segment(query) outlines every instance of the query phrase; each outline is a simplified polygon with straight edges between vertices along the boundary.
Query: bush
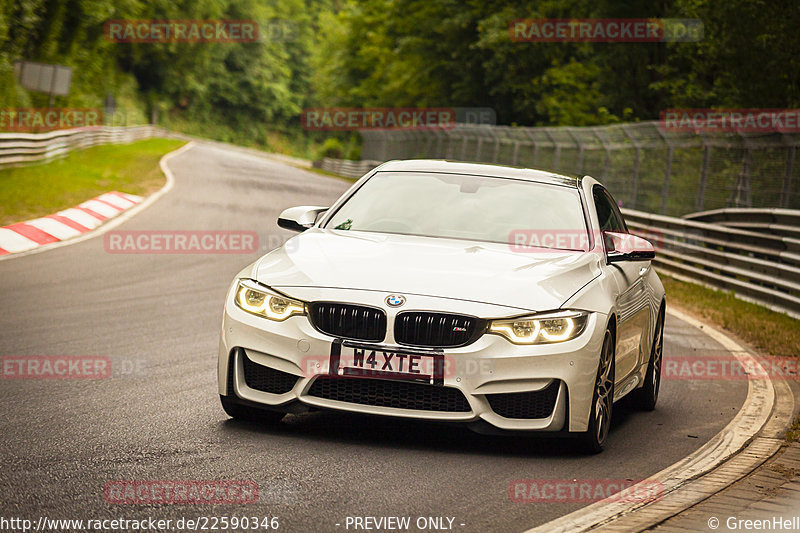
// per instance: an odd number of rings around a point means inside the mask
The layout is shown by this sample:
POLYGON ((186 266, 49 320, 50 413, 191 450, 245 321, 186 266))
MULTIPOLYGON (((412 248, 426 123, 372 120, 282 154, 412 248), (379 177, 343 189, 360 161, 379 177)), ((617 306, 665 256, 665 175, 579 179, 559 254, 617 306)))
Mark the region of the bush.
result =
POLYGON ((361 145, 354 144, 349 147, 347 154, 347 159, 352 160, 361 160, 361 145))
POLYGON ((342 159, 344 152, 344 148, 341 142, 336 138, 331 137, 325 140, 320 150, 320 158, 328 157, 333 158, 342 159))

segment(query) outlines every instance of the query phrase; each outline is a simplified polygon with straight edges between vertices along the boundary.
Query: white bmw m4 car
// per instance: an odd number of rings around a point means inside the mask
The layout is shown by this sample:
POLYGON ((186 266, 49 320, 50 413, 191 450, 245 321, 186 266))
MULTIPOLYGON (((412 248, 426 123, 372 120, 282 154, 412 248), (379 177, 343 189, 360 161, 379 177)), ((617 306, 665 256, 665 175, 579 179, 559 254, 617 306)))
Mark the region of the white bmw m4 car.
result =
POLYGON ((502 166, 427 160, 386 162, 356 182, 332 207, 301 206, 285 210, 278 219, 279 226, 301 232, 241 271, 232 283, 225 303, 218 362, 218 388, 224 410, 234 418, 277 422, 284 414, 329 409, 387 416, 464 423, 479 432, 550 434, 578 437, 589 451, 599 452, 607 439, 614 402, 629 394, 643 410, 653 410, 659 393, 665 305, 664 288, 650 264, 655 252, 651 243, 630 233, 614 199, 596 179, 502 166))

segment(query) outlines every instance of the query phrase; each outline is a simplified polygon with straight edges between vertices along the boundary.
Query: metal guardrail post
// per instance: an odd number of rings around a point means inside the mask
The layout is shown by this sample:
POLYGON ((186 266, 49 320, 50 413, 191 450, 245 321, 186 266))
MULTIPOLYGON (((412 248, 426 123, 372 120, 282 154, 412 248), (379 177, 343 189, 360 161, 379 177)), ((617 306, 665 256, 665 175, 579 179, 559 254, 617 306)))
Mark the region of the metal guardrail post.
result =
POLYGON ((385 160, 392 157, 389 152, 389 147, 391 139, 388 135, 382 135, 382 145, 381 147, 382 155, 381 159, 385 160))
POLYGON ((700 180, 698 186, 698 191, 696 201, 696 211, 702 211, 703 209, 710 158, 711 149, 711 145, 706 141, 705 136, 701 136, 703 139, 703 159, 700 180))
POLYGON ((446 158, 443 152, 443 138, 444 136, 442 131, 438 129, 431 130, 436 139, 436 147, 435 158, 446 158))
POLYGON ((667 147, 667 158, 664 175, 664 179, 662 189, 662 193, 661 214, 665 214, 667 209, 671 176, 672 164, 674 156, 674 145, 666 135, 660 128, 655 129, 659 134, 667 147))
POLYGON ((664 181, 662 191, 662 196, 661 213, 664 214, 666 213, 669 194, 671 175, 672 165, 674 154, 674 145, 667 140, 668 148, 666 165, 664 173, 664 181))
POLYGON ((743 153, 741 169, 737 177, 736 185, 729 201, 729 204, 736 207, 752 207, 752 198, 749 177, 751 154, 750 146, 746 146, 743 153))
MULTIPOLYGON (((575 143, 578 149, 578 154, 577 161, 575 169, 577 169, 575 173, 579 174, 583 173, 584 157, 584 151, 585 147, 581 139, 576 136, 572 128, 567 128, 567 132, 575 143)), ((591 131, 593 132, 593 128, 591 131)))
POLYGON ((495 142, 492 160, 493 163, 498 163, 501 139, 499 131, 492 129, 494 130, 486 130, 491 132, 491 134, 494 138, 495 142))
POLYGON ((483 136, 478 134, 477 139, 477 144, 474 161, 482 161, 481 157, 483 141, 483 136))
POLYGON ((795 143, 787 147, 787 154, 785 166, 785 172, 781 198, 781 207, 788 208, 790 204, 791 188, 795 164, 797 147, 795 143))
POLYGON ((609 144, 602 131, 598 131, 598 128, 593 128, 589 131, 599 140, 603 147, 605 154, 602 173, 602 178, 604 181, 609 174, 610 160, 611 148, 609 144))
POLYGON ((543 128, 543 131, 551 141, 553 144, 554 148, 553 169, 559 169, 561 145, 557 143, 555 139, 551 134, 548 128, 543 128))
POLYGON ((635 152, 634 155, 634 161, 631 181, 630 204, 633 209, 637 209, 638 182, 641 154, 641 144, 630 133, 625 125, 622 125, 622 131, 631 142, 633 144, 635 152))
POLYGON ((451 137, 451 130, 443 129, 442 134, 445 140, 444 143, 443 158, 448 160, 452 160, 454 158, 451 137))
POLYGON ((462 161, 466 161, 466 157, 468 144, 470 137, 467 135, 463 135, 463 138, 461 150, 461 155, 460 160, 462 161))
POLYGON ((518 161, 518 156, 520 144, 521 141, 517 140, 514 143, 513 153, 512 158, 512 165, 516 166, 518 161))
POLYGON ((538 154, 539 146, 533 133, 531 128, 523 128, 525 135, 530 139, 533 146, 533 156, 532 154, 533 161, 532 166, 536 167, 538 164, 538 154))
POLYGON ((433 153, 434 148, 434 144, 436 140, 435 136, 431 135, 431 132, 423 130, 418 130, 420 131, 408 132, 414 135, 415 138, 419 140, 420 149, 416 150, 417 143, 414 143, 415 147, 414 155, 411 157, 426 156, 430 157, 433 153), (424 140, 424 148, 420 147, 423 145, 424 140))

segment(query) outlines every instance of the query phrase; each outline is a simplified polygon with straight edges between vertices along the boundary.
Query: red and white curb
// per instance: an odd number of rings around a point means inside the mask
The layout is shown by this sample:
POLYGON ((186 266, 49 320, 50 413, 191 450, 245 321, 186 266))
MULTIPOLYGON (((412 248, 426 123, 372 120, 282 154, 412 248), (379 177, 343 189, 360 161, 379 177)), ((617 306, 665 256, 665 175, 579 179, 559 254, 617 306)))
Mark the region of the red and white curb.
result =
POLYGON ((143 197, 119 192, 109 192, 87 201, 79 205, 45 217, 13 224, 0 228, 0 256, 28 251, 49 244, 70 239, 88 232, 142 202, 143 197))
MULTIPOLYGON (((99 212, 102 208, 92 202, 99 200, 102 196, 88 201, 75 208, 63 211, 45 219, 68 214, 65 218, 79 217, 77 223, 84 228, 94 225, 93 229, 85 230, 72 226, 79 233, 72 233, 72 237, 62 240, 55 239, 46 244, 38 244, 34 247, 29 249, 21 248, 19 242, 19 233, 12 231, 6 232, 6 228, 0 228, 0 245, 7 253, 0 253, 0 261, 17 259, 28 255, 40 253, 59 247, 72 245, 101 235, 124 223, 153 204, 173 188, 175 181, 174 175, 167 164, 169 160, 192 148, 196 143, 192 141, 177 149, 164 155, 159 162, 159 166, 166 178, 166 182, 162 188, 145 198, 119 193, 106 193, 115 195, 119 198, 126 199, 134 205, 118 212, 115 217, 111 218, 99 212), (12 239, 18 243, 15 250, 22 250, 15 252, 4 248, 6 240, 12 239), (105 221, 100 220, 95 214, 107 217, 105 221)), ((23 223, 29 225, 32 221, 23 223)))

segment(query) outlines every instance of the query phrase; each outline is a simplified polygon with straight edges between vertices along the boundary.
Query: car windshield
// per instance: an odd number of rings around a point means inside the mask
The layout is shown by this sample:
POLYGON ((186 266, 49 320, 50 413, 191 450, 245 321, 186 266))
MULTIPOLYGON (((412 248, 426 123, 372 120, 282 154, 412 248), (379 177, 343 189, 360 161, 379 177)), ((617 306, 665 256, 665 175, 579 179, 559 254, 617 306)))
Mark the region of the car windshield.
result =
POLYGON ((362 185, 325 225, 326 229, 374 232, 470 240, 583 251, 587 250, 588 236, 579 193, 576 188, 515 179, 438 173, 379 172, 362 185))

